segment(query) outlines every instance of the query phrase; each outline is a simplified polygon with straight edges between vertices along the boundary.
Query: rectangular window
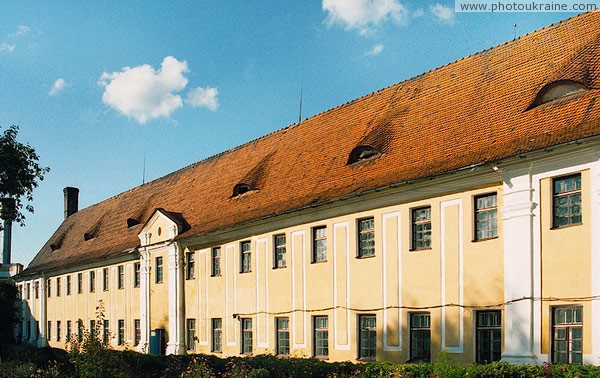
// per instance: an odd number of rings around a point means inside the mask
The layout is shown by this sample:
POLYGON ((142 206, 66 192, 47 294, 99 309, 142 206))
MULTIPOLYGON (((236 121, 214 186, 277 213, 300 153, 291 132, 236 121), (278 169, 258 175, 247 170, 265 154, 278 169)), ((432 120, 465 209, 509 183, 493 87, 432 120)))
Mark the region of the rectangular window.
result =
POLYGON ((501 311, 493 310, 495 311, 476 311, 476 363, 489 363, 495 361, 499 361, 501 357, 501 311))
POLYGON ((35 291, 34 295, 37 300, 39 297, 39 281, 36 281, 34 284, 34 293, 35 291))
POLYGON ((155 260, 155 282, 158 283, 162 283, 163 281, 163 257, 156 257, 155 260))
POLYGON ((59 297, 61 296, 61 279, 62 278, 58 277, 56 279, 56 296, 59 297))
POLYGON ((66 324, 66 339, 67 341, 71 341, 71 322, 69 319, 66 324))
POLYGON ((251 354, 253 350, 253 341, 252 322, 252 318, 241 318, 241 338, 242 342, 241 347, 241 354, 251 354))
POLYGON ((134 287, 137 288, 140 286, 140 280, 141 276, 140 274, 141 264, 139 263, 134 263, 134 287))
POLYGON ((276 318, 276 355, 290 355, 290 345, 289 322, 289 318, 276 318))
POLYGON ((195 253, 193 252, 189 252, 187 253, 186 254, 186 280, 190 280, 195 278, 195 253))
POLYGON ((57 321, 56 324, 56 341, 61 341, 61 321, 57 321))
POLYGON ((27 283, 26 288, 26 297, 28 300, 31 299, 30 296, 31 288, 31 284, 29 283, 27 283))
POLYGON ((96 331, 96 324, 95 320, 90 320, 89 331, 90 335, 94 336, 98 336, 96 331))
POLYGON ((47 297, 50 298, 51 296, 51 279, 47 279, 46 283, 47 287, 46 285, 47 293, 47 297))
POLYGON ((141 338, 141 323, 140 319, 134 319, 134 346, 136 346, 140 344, 141 338))
POLYGON ((103 271, 103 289, 104 291, 108 291, 109 289, 109 270, 108 268, 104 268, 103 271))
POLYGON ((327 247, 326 226, 322 226, 313 228, 312 233, 312 263, 327 262, 327 247))
POLYGON ((246 273, 251 271, 251 245, 250 241, 244 241, 240 243, 240 273, 246 273))
POLYGON ((48 321, 47 324, 47 332, 46 339, 50 341, 51 339, 51 333, 52 335, 51 328, 52 326, 51 321, 48 321))
POLYGON ((274 235, 274 268, 286 268, 286 235, 284 234, 274 235))
POLYGON ((109 320, 105 319, 103 321, 103 337, 102 339, 105 344, 107 344, 109 340, 110 332, 109 324, 109 320))
POLYGON ((221 274, 221 248, 219 247, 214 247, 213 249, 212 247, 211 264, 211 276, 220 276, 221 274))
POLYGON ((430 322, 430 313, 410 313, 410 360, 414 362, 422 361, 423 362, 430 362, 430 345, 431 341, 430 322))
POLYGON ((66 292, 67 296, 71 295, 71 275, 67 275, 66 278, 66 292))
POLYGON ((81 294, 83 290, 83 273, 78 273, 77 278, 77 290, 78 294, 81 294))
POLYGON ((77 338, 80 343, 83 339, 84 328, 83 324, 83 320, 79 319, 77 322, 77 338))
POLYGON ((364 257, 375 256, 374 226, 374 218, 367 218, 358 220, 358 248, 357 255, 359 258, 364 257))
POLYGON ((124 320, 120 319, 118 321, 118 345, 124 345, 125 337, 125 324, 124 320))
POLYGON ((95 275, 95 271, 90 271, 89 274, 89 292, 95 292, 95 283, 96 279, 95 275))
POLYGON ((552 320, 553 327, 552 334, 552 363, 575 364, 583 364, 582 354, 583 330, 582 307, 562 307, 553 309, 552 320))
POLYGON ((118 275, 117 278, 117 285, 118 289, 123 289, 124 287, 124 267, 123 265, 119 265, 117 268, 118 275))
POLYGON ((328 356, 328 316, 315 316, 313 319, 313 353, 315 357, 319 357, 323 358, 328 356))
POLYGON ((359 359, 375 359, 376 355, 376 315, 359 315, 359 359))
POLYGON ((431 248, 431 206, 413 209, 412 210, 412 250, 428 249, 431 248))
POLYGON ((196 320, 194 319, 187 319, 186 322, 186 342, 187 350, 189 351, 193 351, 195 350, 196 330, 196 320))
POLYGON ((211 318, 212 328, 212 340, 211 351, 214 352, 222 352, 222 319, 220 318, 213 318, 212 320, 211 318))
POLYGON ((482 240, 494 238, 498 237, 497 203, 497 193, 492 193, 474 197, 475 213, 474 212, 475 231, 475 240, 482 240))
POLYGON ((581 174, 572 175, 553 179, 553 227, 558 228, 582 223, 581 198, 581 174))

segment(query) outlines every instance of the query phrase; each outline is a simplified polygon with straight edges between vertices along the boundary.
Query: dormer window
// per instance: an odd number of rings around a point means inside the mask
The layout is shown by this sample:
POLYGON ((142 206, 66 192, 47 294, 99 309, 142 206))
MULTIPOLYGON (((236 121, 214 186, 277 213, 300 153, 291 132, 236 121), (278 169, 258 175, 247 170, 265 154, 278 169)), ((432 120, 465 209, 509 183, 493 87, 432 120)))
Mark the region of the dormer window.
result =
POLYGON ((347 164, 350 165, 356 163, 375 159, 382 155, 378 150, 370 146, 356 146, 352 151, 349 156, 347 164))
POLYGON ((127 221, 127 227, 130 228, 140 224, 140 221, 136 219, 132 218, 128 218, 127 221))
POLYGON ((552 82, 543 87, 538 94, 534 102, 530 107, 530 109, 536 106, 546 103, 568 96, 581 92, 588 90, 586 86, 578 82, 570 80, 562 80, 560 81, 552 82))
POLYGON ((255 190, 257 189, 252 186, 244 183, 239 183, 234 186, 232 196, 230 197, 236 197, 251 191, 255 190))
POLYGON ((87 241, 88 241, 94 238, 96 236, 92 233, 84 233, 84 240, 87 241))

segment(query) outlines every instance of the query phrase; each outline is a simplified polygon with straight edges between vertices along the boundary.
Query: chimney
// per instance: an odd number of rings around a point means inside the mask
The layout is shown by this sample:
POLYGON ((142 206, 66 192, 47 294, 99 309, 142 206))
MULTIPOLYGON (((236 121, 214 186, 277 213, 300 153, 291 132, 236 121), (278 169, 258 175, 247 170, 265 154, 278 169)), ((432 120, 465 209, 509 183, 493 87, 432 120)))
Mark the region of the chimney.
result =
POLYGON ((3 222, 3 237, 2 264, 11 264, 11 255, 12 233, 12 222, 14 215, 15 207, 15 203, 14 199, 10 198, 4 198, 0 200, 0 218, 3 222))
POLYGON ((79 189, 74 187, 67 187, 63 189, 64 195, 64 215, 65 219, 72 215, 78 211, 78 199, 79 189))

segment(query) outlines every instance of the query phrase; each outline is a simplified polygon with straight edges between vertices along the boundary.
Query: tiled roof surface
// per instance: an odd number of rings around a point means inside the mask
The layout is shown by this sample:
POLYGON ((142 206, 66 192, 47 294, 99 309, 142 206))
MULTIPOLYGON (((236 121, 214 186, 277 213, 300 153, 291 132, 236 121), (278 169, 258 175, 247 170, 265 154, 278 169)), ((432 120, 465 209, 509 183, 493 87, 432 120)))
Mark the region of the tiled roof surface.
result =
POLYGON ((84 209, 66 219, 29 265, 25 273, 53 269, 112 256, 139 245, 138 233, 141 226, 127 228, 127 219, 132 218, 144 223, 157 208, 180 214, 188 225, 185 236, 211 231, 277 213, 289 211, 392 184, 448 172, 479 163, 491 162, 530 151, 600 134, 600 33, 600 12, 583 14, 381 90, 317 115, 291 126, 197 163, 84 209), (584 83, 591 90, 528 109, 542 87, 551 81, 569 79, 584 83), (349 154, 357 145, 371 145, 383 153, 379 158, 363 163, 347 165, 349 154), (259 189, 232 199, 233 188, 239 182, 259 189), (85 241, 83 234, 91 232, 94 237, 85 241))

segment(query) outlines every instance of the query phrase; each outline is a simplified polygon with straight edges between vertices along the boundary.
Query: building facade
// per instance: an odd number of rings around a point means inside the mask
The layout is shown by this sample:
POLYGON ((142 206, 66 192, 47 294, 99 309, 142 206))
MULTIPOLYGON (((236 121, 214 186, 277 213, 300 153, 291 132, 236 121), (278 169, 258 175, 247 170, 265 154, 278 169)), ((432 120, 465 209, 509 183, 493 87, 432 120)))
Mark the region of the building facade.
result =
POLYGON ((28 343, 65 348, 69 337, 82 337, 86 330, 95 329, 116 348, 130 348, 149 353, 212 353, 224 356, 270 353, 287 357, 312 357, 335 360, 435 361, 442 351, 463 362, 507 361, 521 363, 555 362, 600 364, 600 109, 599 97, 600 77, 600 13, 587 13, 384 89, 325 112, 77 212, 75 189, 65 188, 65 221, 17 279, 23 300, 22 339, 28 343))

